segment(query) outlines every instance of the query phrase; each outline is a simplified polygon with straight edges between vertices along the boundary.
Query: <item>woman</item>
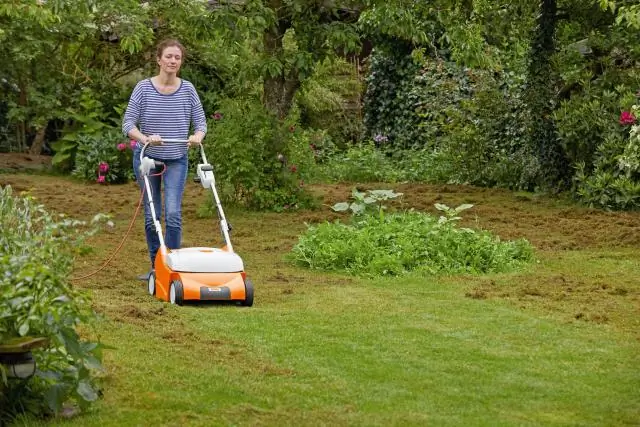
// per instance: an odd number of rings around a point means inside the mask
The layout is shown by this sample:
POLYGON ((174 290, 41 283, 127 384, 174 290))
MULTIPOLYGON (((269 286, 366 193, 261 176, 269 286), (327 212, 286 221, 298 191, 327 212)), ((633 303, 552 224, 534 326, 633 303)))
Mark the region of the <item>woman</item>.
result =
MULTIPOLYGON (((149 143, 144 156, 163 162, 166 166, 165 172, 159 176, 148 176, 154 200, 156 217, 160 220, 162 215, 161 184, 164 180, 165 240, 166 246, 170 249, 180 248, 182 231, 181 206, 188 168, 187 147, 201 144, 207 130, 205 114, 196 90, 191 83, 178 77, 178 73, 185 55, 185 48, 177 40, 167 40, 159 44, 157 51, 158 75, 138 82, 131 95, 125 114, 122 127, 124 133, 130 138, 139 142, 136 146, 133 157, 133 168, 140 187, 144 189, 144 182, 139 170, 140 162, 140 150, 144 144, 149 143), (189 140, 186 144, 162 143, 162 138, 189 140), (192 124, 194 132, 189 135, 192 124)), ((148 203, 145 203, 145 230, 152 271, 159 244, 148 203)), ((150 273, 137 277, 146 281, 150 273)))

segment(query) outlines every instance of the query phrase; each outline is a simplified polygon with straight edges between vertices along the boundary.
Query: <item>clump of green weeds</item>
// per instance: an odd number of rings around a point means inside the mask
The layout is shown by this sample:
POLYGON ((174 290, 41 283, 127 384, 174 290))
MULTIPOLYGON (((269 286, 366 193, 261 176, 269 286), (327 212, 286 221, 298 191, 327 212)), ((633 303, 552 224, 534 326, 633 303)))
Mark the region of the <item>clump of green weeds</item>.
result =
POLYGON ((352 211, 352 217, 348 224, 338 221, 309 226, 292 250, 292 258, 297 264, 313 269, 333 271, 346 271, 356 275, 395 276, 415 271, 426 274, 486 273, 511 271, 533 260, 533 247, 524 239, 504 242, 487 231, 470 229, 457 226, 462 211, 469 209, 474 205, 466 204, 452 208, 440 203, 434 206, 444 214, 439 217, 412 210, 385 213, 384 201, 401 195, 387 190, 373 190, 366 193, 354 192, 355 201, 336 204, 333 209, 339 211, 352 211))

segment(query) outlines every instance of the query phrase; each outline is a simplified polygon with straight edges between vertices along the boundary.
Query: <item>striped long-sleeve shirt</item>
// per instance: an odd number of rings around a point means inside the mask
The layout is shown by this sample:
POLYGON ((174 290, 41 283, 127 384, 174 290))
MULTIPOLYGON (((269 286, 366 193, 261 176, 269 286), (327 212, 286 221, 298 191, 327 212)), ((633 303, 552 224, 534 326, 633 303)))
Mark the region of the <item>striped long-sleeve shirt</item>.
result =
MULTIPOLYGON (((171 94, 160 94, 149 78, 139 82, 134 89, 130 98, 124 117, 122 129, 126 136, 135 126, 145 135, 158 134, 164 139, 188 139, 191 123, 196 131, 207 132, 206 119, 201 102, 193 85, 188 81, 182 79, 179 89, 171 94)), ((149 157, 167 160, 181 158, 187 153, 187 144, 168 143, 160 146, 149 146, 145 152, 149 157)))

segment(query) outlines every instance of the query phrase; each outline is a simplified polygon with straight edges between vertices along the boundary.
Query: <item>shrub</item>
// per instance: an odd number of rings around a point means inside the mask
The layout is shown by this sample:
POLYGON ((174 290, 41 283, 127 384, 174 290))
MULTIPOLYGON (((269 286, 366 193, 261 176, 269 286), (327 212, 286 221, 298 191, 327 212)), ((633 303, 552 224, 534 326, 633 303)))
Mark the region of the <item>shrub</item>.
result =
POLYGON ((15 197, 10 187, 0 188, 0 272, 0 343, 16 337, 32 336, 47 338, 50 343, 46 349, 34 352, 38 369, 35 376, 26 382, 17 381, 0 376, 0 425, 21 413, 30 413, 39 416, 59 411, 65 402, 72 402, 84 408, 98 396, 93 372, 100 368, 101 345, 97 343, 86 341, 80 337, 77 328, 89 324, 95 317, 88 298, 69 284, 68 278, 71 271, 73 256, 91 231, 77 232, 84 223, 67 219, 57 220, 31 199, 15 197))
POLYGON ((572 165, 583 163, 587 166, 587 170, 595 167, 594 158, 599 145, 622 133, 617 122, 618 94, 598 88, 588 88, 582 93, 576 94, 569 100, 562 101, 554 114, 554 118, 558 131, 558 136, 572 165))
POLYGON ((388 141, 387 149, 392 148, 395 152, 390 154, 402 162, 415 156, 427 162, 422 169, 413 162, 411 175, 397 178, 435 182, 468 183, 478 185, 528 189, 538 167, 533 151, 528 145, 526 108, 519 94, 523 76, 513 72, 491 72, 466 68, 451 62, 432 58, 414 59, 406 52, 402 61, 394 60, 394 54, 378 52, 373 61, 367 89, 365 122, 373 138, 379 135, 388 141))
POLYGON ((445 133, 439 146, 443 152, 444 161, 448 161, 453 165, 455 181, 484 186, 495 186, 531 190, 533 180, 537 173, 538 163, 534 152, 530 147, 527 132, 528 120, 526 107, 520 96, 520 77, 512 73, 496 74, 468 71, 473 80, 473 98, 460 101, 458 108, 450 112, 450 120, 443 126, 445 133))
POLYGON ((132 143, 128 139, 124 138, 118 129, 110 129, 96 134, 81 134, 77 136, 77 151, 75 159, 75 167, 72 174, 86 181, 104 183, 125 183, 134 178, 132 159, 132 143))
POLYGON ((313 269, 343 271, 358 275, 393 276, 415 271, 426 274, 486 273, 510 271, 533 259, 533 249, 527 241, 501 242, 499 238, 485 231, 457 227, 458 213, 471 205, 464 205, 454 210, 443 205, 435 205, 446 214, 439 218, 424 213, 412 211, 400 212, 383 215, 356 215, 350 224, 335 222, 309 226, 292 250, 291 257, 297 264, 313 269))
POLYGON ((325 180, 336 182, 396 182, 400 173, 393 163, 392 159, 380 149, 376 148, 375 144, 371 141, 367 141, 362 143, 351 146, 344 150, 333 150, 326 161, 320 166, 321 174, 325 180))
POLYGON ((634 106, 631 112, 625 111, 621 114, 618 125, 623 131, 610 133, 602 144, 597 147, 594 155, 593 168, 590 172, 584 162, 577 163, 574 181, 574 191, 578 200, 590 206, 608 209, 616 209, 630 210, 640 208, 640 125, 636 124, 636 116, 639 112, 638 107, 634 106))
POLYGON ((51 144, 54 154, 52 161, 53 166, 63 171, 69 171, 74 169, 79 146, 98 141, 107 134, 114 133, 111 129, 120 125, 120 118, 127 104, 121 98, 123 94, 121 88, 115 89, 111 87, 109 93, 104 93, 88 88, 83 88, 77 101, 73 107, 67 108, 66 113, 69 118, 63 130, 63 137, 51 144), (105 104, 100 98, 105 101, 110 105, 105 104))
POLYGON ((411 149, 395 149, 383 144, 378 148, 373 141, 366 141, 359 144, 353 145, 344 150, 329 149, 324 151, 323 159, 318 165, 318 175, 323 181, 338 182, 380 182, 393 183, 402 182, 461 183, 466 182, 459 178, 461 174, 452 161, 450 152, 435 148, 411 149))
POLYGON ((251 99, 226 100, 209 120, 209 131, 205 145, 208 159, 216 168, 216 178, 220 183, 221 193, 227 201, 242 204, 257 210, 279 210, 312 206, 314 202, 311 196, 305 191, 304 178, 309 172, 307 168, 313 164, 313 152, 310 147, 309 136, 298 129, 294 121, 282 123, 266 111, 260 103, 251 99))

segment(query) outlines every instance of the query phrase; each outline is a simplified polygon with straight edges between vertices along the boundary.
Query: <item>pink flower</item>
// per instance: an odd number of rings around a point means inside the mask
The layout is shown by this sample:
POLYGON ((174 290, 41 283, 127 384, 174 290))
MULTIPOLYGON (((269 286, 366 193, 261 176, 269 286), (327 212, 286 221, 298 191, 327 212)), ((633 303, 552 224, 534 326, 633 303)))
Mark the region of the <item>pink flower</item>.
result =
POLYGON ((105 162, 101 162, 99 165, 99 171, 102 173, 106 173, 109 169, 109 165, 105 162))
POLYGON ((292 165, 290 168, 291 172, 295 173, 297 170, 297 169, 296 165, 292 165))
POLYGON ((107 182, 105 180, 105 176, 101 175, 99 177, 98 175, 97 182, 99 183, 103 183, 107 182))
POLYGON ((137 141, 132 139, 131 141, 130 139, 130 148, 134 150, 137 145, 137 141))
POLYGON ((223 116, 220 112, 215 112, 215 113, 211 115, 211 119, 212 118, 215 120, 220 120, 224 117, 223 116))
POLYGON ((636 119, 633 113, 627 111, 623 111, 620 116, 619 123, 622 125, 630 125, 635 123, 636 119))
POLYGON ((125 143, 120 143, 117 145, 117 149, 120 151, 124 151, 127 147, 125 143))

